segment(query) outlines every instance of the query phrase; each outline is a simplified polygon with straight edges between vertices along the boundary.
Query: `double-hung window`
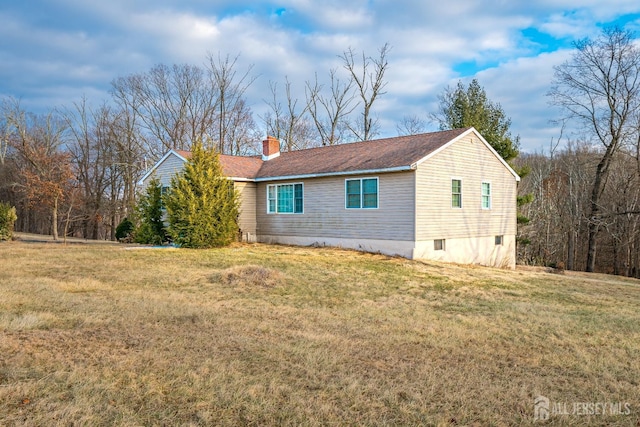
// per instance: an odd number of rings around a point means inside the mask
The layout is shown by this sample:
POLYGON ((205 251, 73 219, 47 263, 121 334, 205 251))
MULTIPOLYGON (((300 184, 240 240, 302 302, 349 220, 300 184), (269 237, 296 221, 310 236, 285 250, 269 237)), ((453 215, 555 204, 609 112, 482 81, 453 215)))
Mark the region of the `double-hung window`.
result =
POLYGON ((452 208, 462 208, 462 179, 451 179, 451 192, 452 196, 451 203, 452 208))
POLYGON ((347 209, 373 209, 378 208, 378 178, 363 178, 359 179, 349 179, 345 180, 345 205, 347 209))
POLYGON ((292 213, 299 214, 303 213, 303 183, 297 183, 295 184, 287 184, 267 185, 267 213, 292 213))
POLYGON ((482 192, 481 196, 482 200, 482 209, 491 209, 491 184, 488 182, 482 182, 482 192))

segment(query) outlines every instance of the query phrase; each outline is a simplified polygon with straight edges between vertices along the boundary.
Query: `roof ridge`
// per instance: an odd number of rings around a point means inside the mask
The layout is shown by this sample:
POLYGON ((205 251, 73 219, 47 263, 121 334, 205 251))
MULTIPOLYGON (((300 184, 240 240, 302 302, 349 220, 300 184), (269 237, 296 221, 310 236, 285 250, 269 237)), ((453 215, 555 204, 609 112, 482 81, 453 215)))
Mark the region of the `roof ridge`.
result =
POLYGON ((367 140, 362 140, 331 145, 324 145, 320 146, 303 148, 290 151, 281 152, 281 154, 290 153, 297 153, 306 151, 328 149, 337 147, 348 146, 373 143, 377 142, 407 139, 430 135, 431 136, 438 134, 451 133, 457 133, 462 134, 473 127, 468 127, 464 128, 459 128, 418 133, 419 134, 403 135, 367 140))
MULTIPOLYGON (((463 133, 472 128, 473 127, 467 127, 463 128, 459 128, 418 133, 419 134, 403 135, 367 140, 362 140, 331 145, 324 145, 320 146, 303 148, 289 151, 281 151, 281 154, 290 153, 297 153, 306 151, 327 149, 345 146, 350 146, 378 142, 394 140, 409 139, 409 138, 414 139, 421 136, 449 133, 463 133)), ((224 154, 222 153, 219 155, 224 156, 240 158, 252 158, 261 160, 260 155, 244 155, 224 154)), ((191 153, 191 150, 179 150, 175 149, 173 150, 179 153, 191 153)))

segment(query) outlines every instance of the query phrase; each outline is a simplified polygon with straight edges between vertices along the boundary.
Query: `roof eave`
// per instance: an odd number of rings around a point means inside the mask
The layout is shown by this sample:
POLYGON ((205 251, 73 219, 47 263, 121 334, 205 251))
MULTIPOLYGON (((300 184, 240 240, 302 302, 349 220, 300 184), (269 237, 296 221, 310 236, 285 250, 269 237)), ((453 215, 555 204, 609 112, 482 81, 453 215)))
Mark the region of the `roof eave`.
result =
POLYGON ((318 173, 308 174, 288 175, 268 177, 256 177, 255 182, 277 181, 288 180, 318 178, 337 176, 367 175, 381 173, 387 173, 409 171, 417 169, 415 163, 411 165, 387 168, 367 169, 350 171, 334 172, 318 173))
POLYGON ((188 160, 173 149, 171 149, 149 169, 137 183, 137 185, 142 186, 144 182, 158 167, 161 164, 172 154, 176 156, 184 162, 188 160))

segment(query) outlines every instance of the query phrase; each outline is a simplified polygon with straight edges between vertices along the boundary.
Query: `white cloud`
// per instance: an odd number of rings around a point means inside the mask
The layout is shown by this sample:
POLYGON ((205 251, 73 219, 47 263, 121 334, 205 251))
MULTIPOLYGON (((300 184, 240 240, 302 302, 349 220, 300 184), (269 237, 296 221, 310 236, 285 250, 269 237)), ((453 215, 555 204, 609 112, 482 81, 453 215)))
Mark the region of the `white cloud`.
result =
POLYGON ((545 97, 552 78, 553 66, 566 57, 566 52, 537 55, 535 44, 522 39, 522 29, 533 28, 557 38, 572 39, 597 34, 600 25, 625 13, 640 11, 637 0, 542 0, 530 3, 459 0, 455 2, 426 2, 422 0, 357 0, 353 1, 331 0, 321 3, 311 0, 290 0, 255 2, 247 0, 194 0, 179 2, 168 0, 52 0, 45 5, 57 24, 38 20, 30 10, 21 10, 19 1, 0 14, 0 40, 11 40, 11 44, 0 41, 0 92, 23 95, 38 106, 50 101, 58 105, 66 99, 75 100, 84 92, 96 97, 96 103, 106 99, 109 82, 118 76, 147 71, 154 64, 188 63, 202 66, 208 53, 234 56, 240 54, 236 68, 240 74, 254 63, 253 74, 260 76, 246 94, 255 111, 264 110, 263 99, 270 97, 268 82, 290 80, 296 97, 304 99, 304 82, 313 79, 315 72, 323 83, 332 67, 341 69, 340 55, 347 47, 374 56, 385 41, 390 43, 387 93, 373 106, 387 135, 395 135, 395 124, 403 115, 416 114, 423 116, 437 108, 436 97, 446 86, 474 76, 457 74, 455 67, 462 63, 476 64, 480 68, 491 67, 476 74, 492 100, 499 102, 513 121, 513 132, 521 135, 524 148, 534 150, 546 145, 556 130, 548 121, 554 117, 545 97))
POLYGON ((512 119, 512 134, 521 136, 521 143, 524 151, 533 151, 545 149, 552 138, 557 138, 559 134, 559 127, 551 121, 560 118, 560 111, 549 105, 550 100, 546 95, 550 89, 553 80, 554 66, 560 64, 570 57, 570 51, 563 50, 549 54, 545 53, 536 57, 515 59, 499 66, 480 72, 475 76, 487 92, 488 97, 494 102, 499 102, 507 115, 512 119))
POLYGON ((369 2, 365 0, 361 0, 346 2, 342 0, 328 0, 321 3, 311 0, 284 0, 281 5, 285 10, 284 15, 286 18, 303 20, 313 24, 317 27, 327 30, 352 32, 355 31, 361 31, 374 24, 369 2))

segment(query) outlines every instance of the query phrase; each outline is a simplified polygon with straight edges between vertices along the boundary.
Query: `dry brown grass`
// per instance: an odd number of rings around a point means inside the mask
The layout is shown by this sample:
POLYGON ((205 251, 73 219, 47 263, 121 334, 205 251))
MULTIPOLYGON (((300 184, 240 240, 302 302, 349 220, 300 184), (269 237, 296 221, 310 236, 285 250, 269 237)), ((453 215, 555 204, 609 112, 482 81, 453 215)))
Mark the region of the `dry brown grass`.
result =
POLYGON ((283 275, 275 270, 260 266, 254 265, 243 265, 230 267, 215 274, 210 278, 213 283, 225 284, 236 287, 265 287, 270 288, 283 283, 283 275))
POLYGON ((434 425, 532 425, 534 397, 544 394, 553 402, 629 402, 631 415, 553 416, 547 423, 555 425, 637 425, 640 415, 640 283, 630 279, 574 273, 555 275, 540 271, 511 271, 405 260, 348 251, 244 244, 221 250, 126 250, 121 246, 28 244, 13 242, 0 245, 0 425, 434 425))

